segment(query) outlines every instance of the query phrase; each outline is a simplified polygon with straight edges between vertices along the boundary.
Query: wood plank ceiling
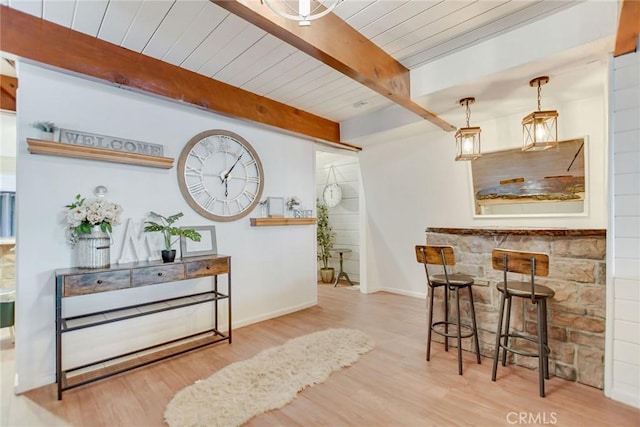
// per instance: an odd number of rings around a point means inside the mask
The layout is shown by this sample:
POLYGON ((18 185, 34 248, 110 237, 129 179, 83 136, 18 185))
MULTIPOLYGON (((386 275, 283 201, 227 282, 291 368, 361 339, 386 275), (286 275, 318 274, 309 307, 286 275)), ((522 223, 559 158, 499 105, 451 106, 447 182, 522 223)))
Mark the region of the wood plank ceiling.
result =
MULTIPOLYGON (((387 107, 395 102, 436 123, 440 128, 454 129, 444 121, 438 123, 437 111, 430 113, 428 105, 417 105, 403 92, 381 95, 388 87, 367 75, 367 58, 361 59, 359 70, 349 72, 329 64, 324 54, 310 55, 312 48, 302 50, 290 36, 296 32, 289 31, 284 41, 261 28, 237 16, 211 0, 78 0, 56 1, 32 0, 0 0, 1 4, 111 44, 250 93, 256 99, 264 98, 336 124, 387 107)), ((333 19, 343 21, 382 50, 389 58, 408 70, 517 27, 573 6, 579 1, 501 0, 346 0, 335 9, 333 19)), ((301 132, 311 138, 339 142, 339 137, 335 138, 301 132)), ((321 29, 323 24, 321 20, 312 22, 310 29, 321 29)), ((330 34, 327 44, 335 41, 341 35, 330 34)), ((5 52, 11 49, 0 45, 5 52)))

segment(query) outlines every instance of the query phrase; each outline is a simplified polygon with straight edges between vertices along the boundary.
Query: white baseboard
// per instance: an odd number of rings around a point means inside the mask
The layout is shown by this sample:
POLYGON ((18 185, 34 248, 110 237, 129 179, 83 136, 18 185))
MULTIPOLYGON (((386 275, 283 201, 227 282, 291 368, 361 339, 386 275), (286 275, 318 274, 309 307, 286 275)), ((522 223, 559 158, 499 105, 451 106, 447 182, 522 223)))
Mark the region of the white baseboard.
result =
POLYGON ((397 294, 416 298, 425 299, 426 299, 426 292, 424 293, 420 292, 410 291, 394 288, 381 288, 376 291, 382 291, 397 294))
POLYGON ((253 317, 241 320, 233 323, 233 328, 235 329, 250 325, 256 323, 274 318, 295 312, 308 308, 312 307, 317 305, 317 301, 311 301, 309 302, 300 304, 296 306, 290 307, 253 317))
POLYGON ((45 374, 30 378, 30 381, 27 383, 19 381, 19 377, 16 372, 14 383, 14 390, 15 394, 20 394, 28 391, 34 389, 55 383, 56 381, 56 377, 55 373, 49 375, 45 374))
POLYGON ((630 406, 640 409, 640 395, 636 394, 630 392, 617 389, 611 389, 609 396, 612 400, 615 400, 630 406))

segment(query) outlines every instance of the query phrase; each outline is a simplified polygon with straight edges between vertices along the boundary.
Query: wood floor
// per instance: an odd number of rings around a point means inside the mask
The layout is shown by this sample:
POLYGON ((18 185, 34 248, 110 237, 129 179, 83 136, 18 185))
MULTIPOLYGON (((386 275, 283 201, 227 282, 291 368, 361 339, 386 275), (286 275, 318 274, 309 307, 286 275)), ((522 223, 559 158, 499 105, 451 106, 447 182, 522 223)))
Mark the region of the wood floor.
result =
POLYGON ((62 401, 57 401, 54 384, 16 397, 11 394, 13 357, 8 338, 2 340, 2 406, 0 426, 123 426, 130 427, 162 426, 165 406, 176 392, 232 362, 249 358, 264 349, 281 344, 293 337, 332 327, 357 328, 371 335, 377 346, 352 366, 335 373, 324 383, 307 388, 288 406, 259 416, 248 422, 249 426, 504 426, 517 424, 573 426, 640 426, 640 411, 606 398, 600 390, 557 378, 547 381, 547 398, 538 398, 537 371, 511 366, 499 369, 497 382, 490 381, 491 361, 485 358, 478 366, 472 353, 465 353, 464 376, 457 375, 456 351, 445 353, 441 344, 433 344, 431 362, 425 362, 425 300, 385 293, 363 295, 353 288, 319 285, 319 305, 290 315, 235 330, 232 345, 224 343, 65 392, 62 401))

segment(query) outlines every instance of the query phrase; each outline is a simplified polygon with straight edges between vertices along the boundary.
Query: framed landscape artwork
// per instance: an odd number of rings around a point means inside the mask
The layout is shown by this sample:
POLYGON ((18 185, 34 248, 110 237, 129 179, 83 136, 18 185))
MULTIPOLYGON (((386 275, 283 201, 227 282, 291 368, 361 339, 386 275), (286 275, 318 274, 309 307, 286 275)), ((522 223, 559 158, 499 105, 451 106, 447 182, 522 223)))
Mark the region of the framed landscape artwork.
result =
POLYGON ((471 162, 475 216, 508 215, 566 215, 585 214, 585 201, 587 194, 585 179, 586 174, 585 153, 587 147, 586 137, 558 142, 558 146, 540 151, 524 151, 516 149, 487 153, 471 162))

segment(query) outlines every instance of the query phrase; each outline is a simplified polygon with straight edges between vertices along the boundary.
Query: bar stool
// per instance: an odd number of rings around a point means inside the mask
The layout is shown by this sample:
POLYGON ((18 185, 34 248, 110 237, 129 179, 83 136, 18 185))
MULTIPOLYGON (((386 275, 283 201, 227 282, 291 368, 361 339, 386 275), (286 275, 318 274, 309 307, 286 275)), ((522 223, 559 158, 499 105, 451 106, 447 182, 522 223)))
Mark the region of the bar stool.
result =
POLYGON ((426 360, 430 360, 431 337, 433 332, 444 337, 445 351, 448 351, 449 343, 449 338, 457 338, 458 360, 458 370, 460 376, 463 372, 461 339, 473 337, 474 341, 477 363, 481 363, 472 288, 475 279, 469 275, 459 274, 450 274, 446 267, 455 265, 455 256, 453 246, 432 246, 416 245, 415 250, 417 262, 423 264, 427 280, 429 298, 428 307, 429 312, 426 360), (461 324, 459 291, 464 288, 468 289, 472 325, 461 324), (444 287, 444 320, 433 322, 434 293, 436 288, 444 287), (449 320, 449 291, 454 291, 457 309, 455 320, 449 320), (445 274, 429 275, 428 264, 441 265, 445 274), (456 327, 453 332, 448 331, 450 326, 456 327))
POLYGON ((493 364, 492 381, 496 381, 497 368, 500 349, 503 349, 502 360, 502 365, 506 366, 507 351, 524 356, 538 358, 539 380, 539 391, 540 397, 545 397, 544 380, 549 378, 548 357, 551 351, 548 345, 547 326, 547 306, 546 301, 555 295, 555 291, 546 286, 535 284, 535 276, 548 276, 549 258, 547 254, 531 252, 524 252, 502 249, 493 249, 492 254, 492 265, 494 269, 503 271, 504 276, 503 281, 497 284, 496 288, 501 294, 498 324, 493 364), (537 320, 537 336, 509 331, 510 325, 512 296, 530 300, 536 306, 537 320), (528 351, 512 346, 508 341, 517 338, 528 340, 537 344, 537 352, 528 351), (530 282, 507 279, 508 273, 530 274, 530 282), (506 313, 506 323, 504 331, 502 327, 505 320, 505 301, 507 302, 506 313))

